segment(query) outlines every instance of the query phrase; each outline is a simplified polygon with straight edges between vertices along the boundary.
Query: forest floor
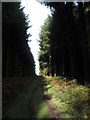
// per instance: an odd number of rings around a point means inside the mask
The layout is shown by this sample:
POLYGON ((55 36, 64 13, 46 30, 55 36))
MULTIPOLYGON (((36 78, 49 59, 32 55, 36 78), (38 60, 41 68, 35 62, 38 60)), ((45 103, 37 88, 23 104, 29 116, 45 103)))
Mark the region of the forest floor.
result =
POLYGON ((7 86, 6 83, 2 83, 6 85, 3 86, 3 93, 8 95, 9 97, 8 97, 4 95, 3 98, 3 118, 58 118, 57 113, 59 114, 56 109, 54 105, 52 103, 51 105, 51 100, 47 98, 45 100, 45 96, 43 92, 42 93, 43 89, 43 81, 44 81, 43 77, 39 77, 37 76, 33 78, 31 79, 33 80, 29 80, 29 78, 24 78, 23 81, 22 78, 17 80, 19 82, 15 83, 14 84, 15 77, 12 83, 10 83, 7 79, 7 86), (13 96, 15 92, 15 89, 17 93, 18 92, 18 93, 15 99, 11 100, 10 97, 13 97, 13 96), (19 91, 17 90, 19 90, 21 86, 23 86, 23 89, 19 91), (14 86, 11 89, 11 87, 13 83, 14 86), (19 85, 19 89, 15 86, 19 85), (12 90, 12 95, 10 94, 11 92, 12 90), (5 87, 8 86, 7 88, 5 87), (7 99, 9 98, 10 100, 7 99), (21 79, 22 81, 21 83, 21 79), (20 84, 22 83, 22 85, 20 84))
POLYGON ((15 78, 12 80, 5 80, 6 83, 3 82, 3 118, 50 118, 57 118, 61 120, 63 118, 75 118, 82 117, 77 115, 80 111, 81 113, 81 115, 85 117, 83 118, 87 118, 87 115, 85 115, 90 113, 87 113, 88 109, 87 105, 88 95, 88 91, 87 87, 78 85, 76 85, 75 80, 71 81, 71 83, 65 81, 65 79, 63 80, 59 80, 61 79, 60 77, 55 79, 56 78, 45 76, 47 77, 38 76, 34 76, 30 78, 29 78, 17 79, 15 83, 15 78), (17 95, 15 97, 15 95, 17 91, 17 95), (74 115, 72 115, 72 112, 74 112, 74 115), (82 97, 82 100, 79 98, 82 97), (72 107, 76 107, 75 109, 72 107), (72 103, 72 104, 70 103, 71 101, 72 103), (79 110, 76 109, 79 108, 79 110), (69 115, 71 114, 72 116, 69 115), (80 91, 80 95, 79 93, 80 91), (82 93, 83 91, 83 95, 82 93), (68 108, 69 106, 69 110, 68 108))
POLYGON ((52 101, 56 106, 58 110, 61 114, 63 116, 62 118, 82 119, 86 119, 89 118, 90 120, 90 110, 89 112, 90 106, 90 85, 88 84, 84 85, 80 85, 77 81, 76 79, 70 80, 69 80, 65 77, 66 78, 59 76, 55 77, 45 76, 44 78, 47 84, 48 91, 48 95, 51 96, 52 100, 52 101))

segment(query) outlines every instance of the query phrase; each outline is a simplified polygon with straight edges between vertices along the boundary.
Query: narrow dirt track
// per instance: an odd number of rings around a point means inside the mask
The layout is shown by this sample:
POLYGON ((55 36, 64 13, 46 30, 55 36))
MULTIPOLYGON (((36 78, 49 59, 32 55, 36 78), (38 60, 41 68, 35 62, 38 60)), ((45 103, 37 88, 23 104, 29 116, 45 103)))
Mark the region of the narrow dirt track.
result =
POLYGON ((43 80, 41 84, 42 96, 46 103, 51 114, 51 118, 57 119, 58 117, 58 120, 62 120, 62 117, 56 106, 52 103, 51 96, 48 95, 48 91, 47 84, 45 80, 43 80), (44 86, 46 86, 46 89, 44 89, 44 86), (43 93, 46 92, 46 94, 43 93))

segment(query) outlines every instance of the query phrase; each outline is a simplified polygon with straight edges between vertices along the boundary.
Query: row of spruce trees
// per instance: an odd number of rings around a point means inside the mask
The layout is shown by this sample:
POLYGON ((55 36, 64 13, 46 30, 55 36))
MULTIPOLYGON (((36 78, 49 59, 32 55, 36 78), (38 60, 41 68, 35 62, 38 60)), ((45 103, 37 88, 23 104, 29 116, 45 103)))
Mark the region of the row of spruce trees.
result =
POLYGON ((2 2, 2 74, 3 78, 14 77, 20 77, 33 75, 35 72, 35 68, 33 56, 28 45, 28 38, 30 35, 31 34, 27 34, 27 30, 29 27, 29 25, 28 16, 25 15, 23 11, 24 8, 21 7, 21 3, 19 2, 2 2))
POLYGON ((89 82, 90 78, 89 72, 90 68, 90 3, 84 3, 80 2, 76 4, 71 2, 63 3, 65 2, 50 2, 51 3, 43 3, 47 6, 50 6, 52 14, 52 16, 48 16, 48 17, 41 28, 39 44, 40 45, 39 60, 40 70, 40 74, 56 76, 63 76, 71 79, 76 78, 80 83, 89 82))

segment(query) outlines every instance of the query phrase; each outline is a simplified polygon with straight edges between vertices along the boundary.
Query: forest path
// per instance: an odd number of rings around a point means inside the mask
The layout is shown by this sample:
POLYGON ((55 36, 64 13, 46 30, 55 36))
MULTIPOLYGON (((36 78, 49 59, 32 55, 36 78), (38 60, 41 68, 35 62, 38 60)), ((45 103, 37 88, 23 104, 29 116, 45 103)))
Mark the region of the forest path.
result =
POLYGON ((58 110, 55 104, 53 104, 52 99, 52 98, 48 93, 48 89, 47 85, 48 85, 46 80, 44 78, 41 82, 41 84, 42 96, 46 103, 51 114, 51 118, 57 119, 57 118, 61 120, 62 120, 62 116, 58 110))
MULTIPOLYGON (((71 108, 71 104, 73 106, 72 102, 73 103, 72 99, 68 99, 67 96, 71 95, 70 96, 69 98, 75 97, 74 98, 74 100, 77 101, 77 99, 80 103, 80 108, 81 106, 80 113, 74 106, 73 109, 74 113, 78 113, 74 116, 77 117, 79 117, 76 115, 84 116, 83 111, 84 110, 86 110, 86 117, 90 116, 89 115, 89 113, 88 108, 89 110, 88 103, 87 104, 89 90, 87 87, 75 84, 76 83, 72 83, 73 86, 68 86, 65 82, 65 80, 61 82, 61 80, 58 84, 58 80, 53 80, 53 78, 51 78, 40 76, 34 76, 36 77, 28 78, 17 78, 19 79, 13 78, 5 80, 5 83, 3 87, 3 100, 4 100, 3 104, 3 118, 41 118, 52 118, 57 119, 57 118, 61 120, 64 118, 70 118, 69 114, 70 116, 71 114, 73 118, 72 111, 69 111, 68 113, 69 108, 71 108), (83 100, 77 97, 75 96, 79 94, 79 92, 82 96, 83 100), (67 102, 67 101, 71 103, 70 106, 66 106, 67 102), (9 98, 13 98, 13 97, 16 99, 9 100, 7 99, 9 98), (16 97, 15 98, 14 95, 16 92, 18 93, 16 97), (59 94, 60 95, 61 95, 61 102, 60 100, 59 94), (75 92, 76 94, 71 94, 75 92), (62 104, 61 103, 62 100, 63 101, 62 104), (12 94, 9 93, 13 92, 12 93, 12 94), (72 90, 73 87, 73 92, 72 90), (63 97, 66 96, 65 98, 63 97), (6 104, 4 104, 5 103, 6 101, 6 104), (58 85, 59 83, 59 87, 58 85), (24 89, 21 89, 22 88, 24 89), (83 104, 84 103, 86 104, 83 104), (83 109, 82 108, 83 106, 83 109)), ((74 105, 77 105, 77 102, 75 102, 74 105)), ((69 81, 72 82, 74 81, 69 81)))
MULTIPOLYGON (((47 118, 51 119, 52 118, 56 119, 57 118, 61 120, 61 116, 57 109, 57 108, 52 102, 51 98, 48 94, 47 84, 44 78, 40 76, 36 76, 36 77, 29 80, 32 82, 28 82, 28 83, 22 91, 20 92, 19 93, 16 98, 12 102, 9 106, 6 113, 5 112, 4 118, 47 118)), ((26 81, 27 83, 27 79, 25 79, 24 81, 23 79, 23 83, 24 85, 26 81)), ((22 85, 22 82, 21 83, 22 85)))

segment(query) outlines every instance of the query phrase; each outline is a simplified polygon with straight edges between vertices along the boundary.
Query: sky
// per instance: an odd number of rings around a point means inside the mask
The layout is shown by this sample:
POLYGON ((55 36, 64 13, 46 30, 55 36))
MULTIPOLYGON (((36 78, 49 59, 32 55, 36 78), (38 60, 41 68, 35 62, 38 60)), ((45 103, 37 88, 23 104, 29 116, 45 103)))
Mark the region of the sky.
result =
POLYGON ((39 49, 39 45, 37 40, 39 40, 39 35, 41 26, 44 24, 44 20, 49 16, 47 15, 51 15, 50 9, 45 6, 40 4, 40 3, 35 0, 21 0, 21 3, 24 8, 25 6, 24 10, 25 14, 29 15, 29 19, 30 21, 29 25, 33 26, 28 29, 28 34, 29 32, 32 36, 28 39, 32 41, 28 43, 31 49, 32 54, 33 54, 36 67, 36 74, 39 75, 39 66, 38 57, 39 49))

